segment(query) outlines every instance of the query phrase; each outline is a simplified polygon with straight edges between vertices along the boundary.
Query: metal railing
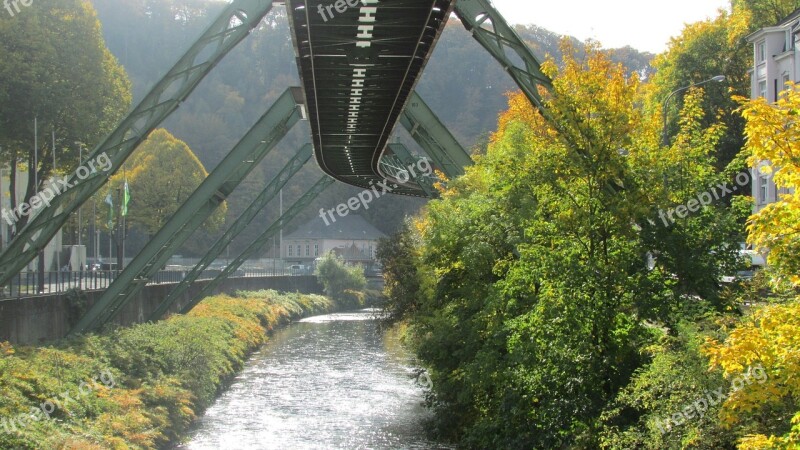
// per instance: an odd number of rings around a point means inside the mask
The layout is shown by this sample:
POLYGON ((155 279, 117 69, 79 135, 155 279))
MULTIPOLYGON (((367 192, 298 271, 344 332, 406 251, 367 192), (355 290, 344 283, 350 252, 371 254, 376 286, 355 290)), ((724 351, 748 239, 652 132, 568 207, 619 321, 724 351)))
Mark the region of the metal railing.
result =
MULTIPOLYGON (((75 272, 68 271, 52 272, 45 272, 43 286, 41 285, 38 272, 23 272, 14 277, 8 285, 0 287, 0 299, 17 299, 25 297, 63 293, 74 289, 86 291, 106 289, 119 275, 119 270, 95 270, 75 272)), ((299 276, 310 275, 309 270, 261 268, 238 269, 230 278, 270 277, 283 276, 299 276)), ((146 284, 151 285, 180 283, 190 270, 161 270, 146 284)), ((206 269, 196 281, 211 280, 221 273, 221 269, 206 269)))

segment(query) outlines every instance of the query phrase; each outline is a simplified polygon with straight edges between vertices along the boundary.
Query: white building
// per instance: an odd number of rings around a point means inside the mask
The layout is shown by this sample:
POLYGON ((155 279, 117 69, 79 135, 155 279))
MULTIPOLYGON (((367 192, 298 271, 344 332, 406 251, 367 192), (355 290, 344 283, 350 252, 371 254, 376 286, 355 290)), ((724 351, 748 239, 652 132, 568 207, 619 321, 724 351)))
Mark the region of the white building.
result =
MULTIPOLYGON (((2 211, 11 211, 9 186, 10 180, 10 170, 8 167, 0 168, 0 249, 5 249, 10 239, 12 228, 8 218, 10 215, 3 216, 2 211)), ((62 253, 66 250, 62 248, 62 232, 60 229, 45 248, 44 254, 45 258, 45 271, 56 271, 60 268, 56 260, 62 260, 66 257, 62 253)), ((24 198, 28 180, 28 176, 27 172, 18 170, 16 182, 16 198, 18 203, 24 198)), ((29 263, 27 267, 29 271, 37 271, 37 260, 35 259, 29 263)))
POLYGON ((367 268, 371 268, 375 261, 378 240, 387 236, 365 220, 360 216, 351 214, 344 217, 338 217, 328 225, 318 217, 305 224, 283 239, 282 258, 291 264, 299 264, 311 266, 317 258, 329 252, 333 252, 351 264, 359 264, 367 268))
MULTIPOLYGON (((795 82, 800 81, 800 57, 798 53, 800 49, 800 8, 775 26, 764 28, 748 36, 748 42, 753 43, 754 57, 754 64, 750 70, 751 78, 751 98, 763 97, 774 103, 778 99, 779 93, 785 89, 785 84, 790 81, 795 82)), ((770 163, 765 161, 755 168, 752 184, 752 190, 755 201, 755 212, 759 211, 769 204, 777 201, 781 195, 790 192, 785 189, 778 189, 770 175, 765 175, 760 172, 759 167, 770 163)))

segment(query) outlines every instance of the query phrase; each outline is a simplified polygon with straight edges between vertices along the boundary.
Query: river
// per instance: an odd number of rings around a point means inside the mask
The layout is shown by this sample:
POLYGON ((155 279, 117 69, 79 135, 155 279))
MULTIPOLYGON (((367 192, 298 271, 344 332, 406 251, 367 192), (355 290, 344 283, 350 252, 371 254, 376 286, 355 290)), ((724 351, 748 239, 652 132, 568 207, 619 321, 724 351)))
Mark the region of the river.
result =
POLYGON ((412 357, 398 343, 396 337, 379 333, 374 311, 364 310, 358 312, 310 317, 276 331, 268 343, 253 356, 232 384, 196 422, 187 442, 176 448, 185 450, 228 449, 431 449, 449 448, 425 439, 423 424, 430 414, 423 405, 426 376, 414 378, 415 366, 412 357))

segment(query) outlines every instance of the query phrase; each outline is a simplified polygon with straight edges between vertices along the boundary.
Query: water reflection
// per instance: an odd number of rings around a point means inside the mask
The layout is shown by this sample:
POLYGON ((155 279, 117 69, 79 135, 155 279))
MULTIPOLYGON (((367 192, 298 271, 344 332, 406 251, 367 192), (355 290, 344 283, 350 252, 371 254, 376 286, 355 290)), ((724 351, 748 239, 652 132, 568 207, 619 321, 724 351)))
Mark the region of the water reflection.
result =
POLYGON ((397 345, 386 346, 382 336, 377 333, 374 311, 366 310, 360 312, 312 317, 293 324, 277 332, 266 346, 252 357, 244 371, 238 376, 229 390, 223 394, 198 422, 189 442, 177 448, 194 450, 207 449, 382 449, 389 448, 422 449, 447 448, 425 440, 422 424, 428 413, 422 405, 424 392, 414 381, 414 366, 410 356, 397 345))

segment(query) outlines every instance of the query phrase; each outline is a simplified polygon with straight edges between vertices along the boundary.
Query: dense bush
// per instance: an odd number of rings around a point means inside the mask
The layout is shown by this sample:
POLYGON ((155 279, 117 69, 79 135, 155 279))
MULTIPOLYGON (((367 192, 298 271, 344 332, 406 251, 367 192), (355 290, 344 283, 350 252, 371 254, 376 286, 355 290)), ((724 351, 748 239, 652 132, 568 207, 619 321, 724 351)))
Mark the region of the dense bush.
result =
POLYGON ((323 296, 262 292, 239 292, 235 297, 219 296, 206 299, 187 315, 178 315, 157 323, 144 324, 117 330, 105 335, 90 335, 47 348, 13 347, 7 344, 0 347, 0 448, 50 449, 59 448, 149 448, 162 447, 177 440, 196 416, 212 402, 219 389, 244 363, 248 354, 267 340, 267 332, 282 322, 298 316, 329 311, 333 303, 323 296), (34 416, 30 414, 31 408, 56 399, 48 421, 41 411, 34 416), (33 417, 23 426, 15 420, 22 416, 33 417), (102 378, 88 385, 82 383, 101 374, 102 378), (64 391, 75 401, 64 400, 64 391))
POLYGON ((359 307, 364 306, 366 297, 364 290, 367 284, 363 268, 359 266, 348 267, 343 260, 338 258, 332 253, 327 253, 317 265, 315 273, 322 284, 326 295, 334 300, 343 307, 359 307))

